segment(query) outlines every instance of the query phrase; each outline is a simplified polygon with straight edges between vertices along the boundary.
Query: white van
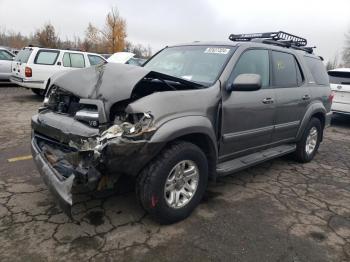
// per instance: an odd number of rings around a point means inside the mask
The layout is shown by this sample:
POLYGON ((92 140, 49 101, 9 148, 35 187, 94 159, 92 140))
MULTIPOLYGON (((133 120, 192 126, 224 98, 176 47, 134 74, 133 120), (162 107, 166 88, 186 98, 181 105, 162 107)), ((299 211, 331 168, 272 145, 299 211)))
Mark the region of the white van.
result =
POLYGON ((44 96, 48 82, 48 81, 52 75, 59 72, 92 66, 106 61, 102 56, 97 54, 78 51, 53 49, 34 47, 25 47, 16 56, 12 65, 12 72, 10 81, 24 87, 29 88, 37 95, 44 96))
POLYGON ((350 114, 350 68, 339 68, 332 70, 328 71, 328 73, 330 81, 331 88, 335 93, 335 94, 332 105, 332 110, 334 113, 349 114, 350 114))

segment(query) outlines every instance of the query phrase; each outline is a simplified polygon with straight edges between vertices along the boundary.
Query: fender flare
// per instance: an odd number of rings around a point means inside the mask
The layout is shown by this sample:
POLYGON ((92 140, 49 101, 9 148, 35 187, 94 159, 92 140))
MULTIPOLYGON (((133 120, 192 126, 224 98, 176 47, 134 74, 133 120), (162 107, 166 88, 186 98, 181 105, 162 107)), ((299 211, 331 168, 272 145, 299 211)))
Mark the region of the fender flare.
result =
POLYGON ((206 117, 198 115, 192 115, 173 119, 166 122, 159 127, 152 137, 150 141, 152 143, 166 143, 174 140, 178 138, 186 135, 197 134, 201 134, 206 135, 209 139, 212 145, 215 150, 215 155, 217 159, 218 150, 215 132, 212 124, 210 120, 206 117))
POLYGON ((307 109, 306 113, 305 113, 300 125, 297 134, 296 139, 298 142, 301 138, 306 127, 310 120, 312 116, 318 113, 322 113, 323 114, 325 118, 327 111, 322 103, 323 102, 317 101, 319 102, 312 103, 307 109))

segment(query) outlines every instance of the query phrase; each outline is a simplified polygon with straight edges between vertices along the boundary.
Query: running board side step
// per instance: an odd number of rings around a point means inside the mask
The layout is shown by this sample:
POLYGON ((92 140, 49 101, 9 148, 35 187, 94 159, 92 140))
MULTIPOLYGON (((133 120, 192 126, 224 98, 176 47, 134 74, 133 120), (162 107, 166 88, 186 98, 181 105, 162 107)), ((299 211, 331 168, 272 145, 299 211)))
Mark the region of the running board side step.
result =
POLYGON ((261 151, 245 156, 218 164, 216 170, 218 176, 222 176, 227 175, 240 171, 244 169, 266 161, 294 152, 296 149, 296 144, 289 144, 287 145, 282 145, 277 147, 271 148, 261 151))

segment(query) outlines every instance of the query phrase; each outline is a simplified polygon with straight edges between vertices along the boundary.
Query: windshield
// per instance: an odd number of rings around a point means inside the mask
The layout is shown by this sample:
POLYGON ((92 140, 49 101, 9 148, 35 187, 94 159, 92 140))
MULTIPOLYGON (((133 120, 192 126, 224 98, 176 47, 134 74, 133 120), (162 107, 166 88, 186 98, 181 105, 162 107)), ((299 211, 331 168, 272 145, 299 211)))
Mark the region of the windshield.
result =
POLYGON ((27 63, 31 53, 32 53, 32 49, 26 48, 21 50, 20 50, 18 54, 16 56, 14 60, 15 61, 23 63, 27 63))
POLYGON ((232 53, 234 48, 233 47, 219 46, 180 46, 178 47, 174 47, 166 48, 150 60, 144 67, 150 70, 173 76, 187 80, 200 83, 206 85, 211 85, 217 80, 222 70, 232 53))

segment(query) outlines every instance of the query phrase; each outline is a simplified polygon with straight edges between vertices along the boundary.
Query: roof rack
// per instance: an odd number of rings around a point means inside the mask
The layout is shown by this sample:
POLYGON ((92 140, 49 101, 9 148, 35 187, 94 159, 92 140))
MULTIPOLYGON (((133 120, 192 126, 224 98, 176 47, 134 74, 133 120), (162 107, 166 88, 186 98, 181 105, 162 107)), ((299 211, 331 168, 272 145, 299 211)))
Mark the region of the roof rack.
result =
POLYGON ((313 53, 313 47, 306 47, 308 41, 304 38, 293 35, 282 31, 276 32, 257 33, 247 34, 231 34, 228 38, 232 41, 250 41, 261 42, 266 44, 270 44, 284 47, 296 49, 305 51, 309 53, 313 53))

